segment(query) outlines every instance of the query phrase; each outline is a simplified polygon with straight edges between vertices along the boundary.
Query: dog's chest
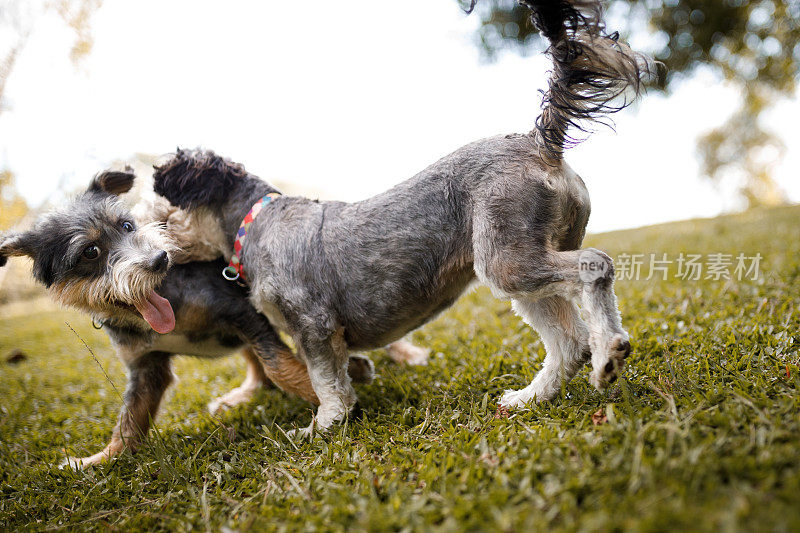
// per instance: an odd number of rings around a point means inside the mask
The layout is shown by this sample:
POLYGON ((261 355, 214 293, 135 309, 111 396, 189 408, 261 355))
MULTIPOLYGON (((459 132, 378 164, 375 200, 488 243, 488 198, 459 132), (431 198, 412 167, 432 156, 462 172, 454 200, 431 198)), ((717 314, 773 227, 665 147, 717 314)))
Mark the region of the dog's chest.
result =
POLYGON ((218 336, 212 335, 202 339, 190 337, 184 334, 172 333, 172 334, 152 336, 146 339, 119 341, 112 341, 118 358, 127 366, 133 366, 140 357, 154 351, 191 356, 214 358, 227 355, 239 348, 241 343, 223 342, 218 336))
POLYGON ((152 350, 162 351, 170 353, 177 354, 200 357, 207 357, 212 358, 227 355, 239 348, 238 343, 227 342, 223 343, 218 336, 212 335, 205 338, 192 338, 186 335, 180 334, 159 335, 152 346, 152 350))

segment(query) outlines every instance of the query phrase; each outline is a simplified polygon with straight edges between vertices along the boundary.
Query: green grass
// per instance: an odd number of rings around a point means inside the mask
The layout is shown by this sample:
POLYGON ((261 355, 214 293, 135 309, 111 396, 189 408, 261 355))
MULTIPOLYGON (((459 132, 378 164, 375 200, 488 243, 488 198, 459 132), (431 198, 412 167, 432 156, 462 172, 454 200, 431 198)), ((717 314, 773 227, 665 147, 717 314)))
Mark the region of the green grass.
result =
POLYGON ((585 368, 554 402, 511 413, 508 419, 497 413, 496 402, 503 389, 526 385, 541 365, 544 351, 538 337, 511 312, 508 303, 496 301, 483 289, 466 296, 449 312, 414 334, 415 341, 434 350, 430 365, 420 368, 397 366, 379 351, 371 354, 379 372, 374 385, 358 387, 364 417, 310 443, 291 444, 279 429, 308 424, 311 413, 306 403, 266 390, 251 404, 212 418, 204 412, 205 402, 239 383, 245 365, 237 358, 211 362, 182 358, 177 363, 178 384, 172 389, 146 449, 85 473, 56 468, 65 449, 82 456, 100 450, 109 436, 120 399, 101 368, 64 322, 68 321, 90 345, 118 390, 124 386, 124 368, 116 361, 103 334, 92 329, 88 318, 76 313, 44 313, 0 319, 0 355, 21 347, 30 357, 16 366, 0 362, 0 529, 205 529, 446 530, 800 530, 800 207, 796 206, 589 237, 586 243, 612 253, 704 253, 762 253, 761 278, 755 281, 622 280, 616 285, 624 320, 635 347, 624 375, 607 393, 598 393, 589 385, 585 368), (594 426, 591 416, 602 409, 608 422, 594 426))

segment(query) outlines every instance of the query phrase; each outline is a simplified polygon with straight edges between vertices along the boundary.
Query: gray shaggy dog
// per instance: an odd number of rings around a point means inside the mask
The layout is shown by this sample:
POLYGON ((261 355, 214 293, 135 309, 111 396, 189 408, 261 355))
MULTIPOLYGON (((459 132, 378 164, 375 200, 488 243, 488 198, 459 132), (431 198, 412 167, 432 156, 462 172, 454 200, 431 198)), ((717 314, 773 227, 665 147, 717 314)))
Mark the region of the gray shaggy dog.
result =
MULTIPOLYGON (((497 297, 512 300, 514 310, 540 333, 548 353, 542 369, 528 387, 504 393, 499 403, 510 408, 555 397, 563 381, 571 379, 586 362, 592 362, 591 382, 600 390, 617 378, 630 351, 629 337, 622 326, 613 287, 613 261, 600 250, 580 249, 590 211, 588 192, 582 180, 563 160, 563 150, 573 142, 567 130, 620 109, 630 102, 626 95, 637 96, 653 63, 605 32, 599 2, 592 0, 522 1, 531 10, 534 23, 551 44, 548 51, 554 65, 535 129, 531 133, 494 136, 462 147, 391 190, 357 203, 318 202, 299 197, 280 197, 265 206, 250 227, 240 260, 250 285, 250 301, 273 325, 290 334, 308 367, 311 383, 321 403, 314 423, 323 430, 346 417, 357 400, 347 370, 349 351, 381 347, 423 324, 451 305, 475 279, 490 288, 497 297)), ((202 243, 229 259, 240 223, 257 200, 276 190, 239 166, 206 151, 181 151, 155 171, 155 191, 183 210, 202 243)))

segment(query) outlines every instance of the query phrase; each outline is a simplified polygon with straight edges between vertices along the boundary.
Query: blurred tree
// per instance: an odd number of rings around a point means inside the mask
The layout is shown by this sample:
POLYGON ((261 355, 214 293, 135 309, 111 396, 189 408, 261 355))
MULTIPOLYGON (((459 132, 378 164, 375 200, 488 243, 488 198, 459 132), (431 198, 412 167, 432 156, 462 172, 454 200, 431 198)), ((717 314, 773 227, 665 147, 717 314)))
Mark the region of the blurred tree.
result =
POLYGON ((90 23, 92 14, 102 5, 102 0, 0 0, 0 33, 3 37, 0 41, 0 115, 6 107, 4 98, 6 84, 16 62, 38 20, 54 11, 59 17, 76 35, 69 55, 73 65, 77 67, 82 59, 90 53, 93 43, 90 23))
MULTIPOLYGON (((8 79, 37 21, 50 12, 55 12, 58 16, 76 35, 68 57, 76 68, 82 59, 90 53, 93 42, 91 34, 90 20, 92 15, 102 4, 102 0, 0 0, 0 76, 0 116, 6 109, 5 90, 8 79)), ((28 207, 23 198, 18 195, 14 185, 14 174, 7 168, 0 168, 0 230, 4 230, 21 220, 28 211, 28 207)))
MULTIPOLYGON (((706 66, 737 86, 741 93, 741 106, 726 122, 697 139, 703 174, 712 180, 735 179, 740 180, 742 196, 752 205, 784 201, 784 196, 772 177, 772 169, 783 153, 783 143, 764 127, 762 117, 776 102, 795 93, 800 69, 800 2, 793 0, 610 0, 607 17, 627 40, 632 40, 667 67, 658 77, 654 86, 666 92, 674 88, 676 81, 691 74, 697 67, 706 66)), ((529 20, 529 11, 512 0, 478 1, 476 11, 481 19, 477 40, 485 58, 492 59, 500 50, 509 49, 525 54, 539 45, 537 32, 529 20)), ((465 9, 476 2, 458 0, 465 9)))
POLYGON ((28 207, 25 201, 18 195, 14 186, 14 175, 8 170, 2 170, 0 173, 0 231, 4 231, 20 220, 28 212, 28 207))
POLYGON ((91 17, 94 13, 102 4, 102 0, 59 0, 49 5, 54 6, 61 19, 74 31, 75 36, 75 40, 70 51, 70 58, 74 66, 78 66, 81 60, 90 53, 94 42, 92 36, 90 23, 91 17))

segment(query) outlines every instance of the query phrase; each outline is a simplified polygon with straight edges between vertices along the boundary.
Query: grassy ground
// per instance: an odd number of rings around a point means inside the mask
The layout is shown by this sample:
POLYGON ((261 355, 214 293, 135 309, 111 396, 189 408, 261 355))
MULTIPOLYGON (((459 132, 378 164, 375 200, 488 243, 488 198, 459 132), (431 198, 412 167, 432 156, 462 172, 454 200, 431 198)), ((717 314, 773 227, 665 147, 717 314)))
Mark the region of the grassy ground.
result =
POLYGON ((113 464, 83 472, 56 469, 64 450, 84 456, 101 448, 110 434, 125 376, 103 337, 82 314, 40 311, 26 316, 18 312, 0 317, 0 356, 21 347, 29 359, 16 365, 0 363, 0 528, 236 529, 477 530, 800 530, 800 238, 800 206, 589 237, 588 244, 619 253, 700 253, 763 254, 760 279, 753 281, 680 280, 672 269, 667 280, 619 281, 616 288, 635 349, 623 378, 604 395, 591 389, 584 369, 555 402, 504 415, 495 405, 503 389, 526 385, 540 366, 545 352, 535 333, 483 289, 464 297, 452 310, 414 334, 415 341, 434 349, 431 364, 423 368, 398 367, 379 351, 372 354, 379 373, 374 385, 359 387, 364 417, 312 443, 290 444, 279 429, 310 422, 309 406, 275 391, 265 391, 252 403, 213 419, 203 411, 206 401, 238 384, 244 364, 237 358, 213 362, 181 359, 176 366, 181 380, 173 389, 148 447, 135 455, 126 454, 113 464), (68 321, 96 352, 99 365, 63 322, 68 321))

